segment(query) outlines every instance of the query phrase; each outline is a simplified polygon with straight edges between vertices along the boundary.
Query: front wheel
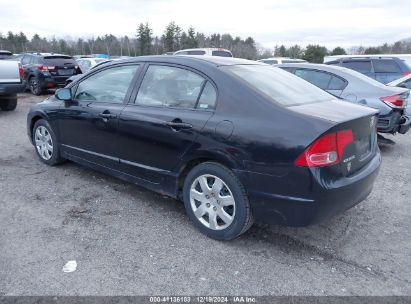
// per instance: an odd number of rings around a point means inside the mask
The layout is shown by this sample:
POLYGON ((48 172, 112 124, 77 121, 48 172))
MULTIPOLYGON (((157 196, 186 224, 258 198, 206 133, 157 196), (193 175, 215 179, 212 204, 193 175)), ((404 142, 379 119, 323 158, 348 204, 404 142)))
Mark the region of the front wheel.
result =
POLYGON ((37 154, 42 162, 52 166, 60 163, 64 160, 61 158, 56 136, 48 122, 43 119, 39 119, 35 124, 33 130, 33 141, 37 154))
POLYGON ((194 167, 187 176, 184 183, 183 195, 186 212, 196 227, 203 233, 212 238, 219 240, 231 240, 237 237, 249 229, 253 222, 249 201, 245 189, 234 173, 227 168, 217 163, 211 162, 207 162, 194 167))

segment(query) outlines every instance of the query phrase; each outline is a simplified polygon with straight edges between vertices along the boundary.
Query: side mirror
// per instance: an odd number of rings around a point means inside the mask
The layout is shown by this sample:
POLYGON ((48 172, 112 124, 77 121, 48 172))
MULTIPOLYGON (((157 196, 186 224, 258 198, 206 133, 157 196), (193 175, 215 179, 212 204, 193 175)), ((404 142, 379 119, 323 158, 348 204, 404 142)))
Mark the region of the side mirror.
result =
POLYGON ((62 89, 58 89, 55 93, 56 98, 63 101, 70 101, 72 98, 71 94, 71 90, 67 88, 60 88, 62 89))

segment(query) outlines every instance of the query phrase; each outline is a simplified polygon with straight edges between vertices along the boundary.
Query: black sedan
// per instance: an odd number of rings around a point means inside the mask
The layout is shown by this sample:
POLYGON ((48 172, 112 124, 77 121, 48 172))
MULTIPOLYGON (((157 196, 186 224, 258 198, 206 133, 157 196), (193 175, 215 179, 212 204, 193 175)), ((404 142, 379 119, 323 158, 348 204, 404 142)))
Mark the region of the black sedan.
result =
POLYGON ((254 221, 299 226, 310 224, 344 211, 365 199, 371 191, 380 166, 381 158, 376 139, 377 110, 340 101, 313 85, 283 70, 255 62, 231 58, 174 56, 150 56, 113 62, 102 66, 81 77, 43 102, 32 107, 27 120, 28 134, 41 161, 49 165, 55 165, 65 160, 70 160, 164 194, 183 200, 188 215, 198 229, 213 239, 230 240, 245 232, 254 221))

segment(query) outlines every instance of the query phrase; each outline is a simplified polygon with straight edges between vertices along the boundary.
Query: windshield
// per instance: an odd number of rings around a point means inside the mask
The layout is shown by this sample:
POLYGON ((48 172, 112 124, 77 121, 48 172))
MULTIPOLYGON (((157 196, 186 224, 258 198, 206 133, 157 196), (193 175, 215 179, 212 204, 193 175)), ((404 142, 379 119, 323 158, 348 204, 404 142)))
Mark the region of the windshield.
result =
POLYGON ((288 72, 282 70, 282 69, 264 65, 236 65, 232 66, 224 66, 223 68, 249 84, 256 90, 264 94, 274 101, 285 106, 292 106, 318 102, 327 101, 336 98, 331 95, 302 79, 288 72))

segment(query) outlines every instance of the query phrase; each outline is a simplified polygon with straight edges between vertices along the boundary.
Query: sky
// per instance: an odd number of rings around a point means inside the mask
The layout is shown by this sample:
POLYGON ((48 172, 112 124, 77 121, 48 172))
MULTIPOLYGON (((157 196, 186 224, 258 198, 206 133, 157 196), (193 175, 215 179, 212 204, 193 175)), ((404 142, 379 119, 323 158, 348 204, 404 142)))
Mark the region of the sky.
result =
POLYGON ((385 42, 392 43, 399 40, 411 37, 411 0, 326 0, 270 0, 238 1, 226 0, 125 0, 73 0, 68 1, 54 0, 0 0, 0 32, 5 33, 9 31, 18 32, 22 31, 31 37, 35 33, 48 37, 57 37, 86 38, 106 34, 134 36, 138 24, 148 22, 156 35, 160 36, 169 22, 174 21, 185 30, 190 26, 205 34, 218 33, 229 33, 233 36, 239 36, 244 39, 250 35, 263 47, 272 48, 276 45, 311 44, 320 44, 328 47, 375 46, 385 42))

